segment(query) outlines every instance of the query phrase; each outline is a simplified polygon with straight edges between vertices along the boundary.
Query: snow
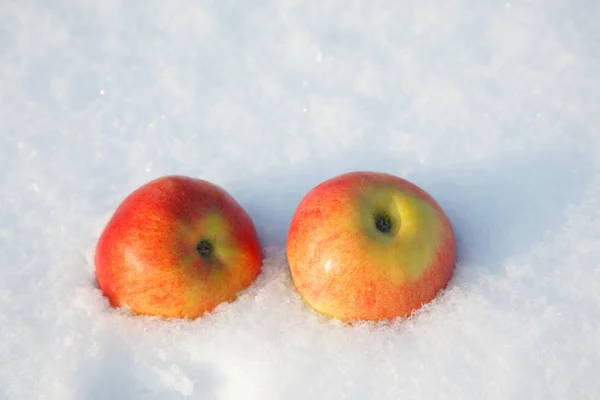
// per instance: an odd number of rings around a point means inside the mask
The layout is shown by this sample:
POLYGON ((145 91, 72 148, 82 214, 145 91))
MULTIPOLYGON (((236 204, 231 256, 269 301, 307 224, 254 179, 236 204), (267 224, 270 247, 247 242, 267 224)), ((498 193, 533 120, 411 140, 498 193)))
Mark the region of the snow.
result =
POLYGON ((396 399, 400 398, 539 399, 591 399, 600 397, 600 133, 600 3, 586 0, 473 1, 323 1, 265 0, 249 3, 230 1, 25 1, 4 2, 0 12, 0 329, 0 399, 396 399), (413 317, 388 323, 349 326, 316 314, 301 301, 290 280, 284 247, 288 223, 301 197, 318 182, 350 170, 380 170, 408 178, 430 192, 450 215, 459 239, 459 265, 447 290, 413 317), (196 321, 171 321, 133 316, 111 309, 96 287, 92 262, 95 241, 115 207, 133 189, 157 176, 178 173, 210 180, 230 191, 253 217, 267 256, 257 282, 233 302, 196 321))

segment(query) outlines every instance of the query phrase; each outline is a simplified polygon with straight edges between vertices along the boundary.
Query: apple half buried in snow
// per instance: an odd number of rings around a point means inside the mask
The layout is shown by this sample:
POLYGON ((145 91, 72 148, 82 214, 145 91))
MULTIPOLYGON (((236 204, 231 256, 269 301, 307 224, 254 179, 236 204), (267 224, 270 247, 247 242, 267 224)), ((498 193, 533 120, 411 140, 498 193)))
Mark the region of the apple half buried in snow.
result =
POLYGON ((240 291, 248 287, 259 274, 262 263, 261 250, 253 222, 243 209, 226 191, 207 181, 180 176, 167 176, 152 181, 142 186, 129 195, 119 206, 102 233, 97 244, 95 257, 96 273, 100 289, 114 307, 126 306, 137 314, 171 317, 196 318, 213 309, 223 302, 233 300, 240 291))
POLYGON ((445 213, 433 198, 414 184, 393 175, 374 172, 352 172, 335 177, 316 186, 302 199, 293 216, 287 239, 287 255, 294 284, 304 300, 318 312, 342 320, 379 320, 410 316, 412 312, 433 299, 451 278, 455 263, 456 244, 452 226, 445 213))

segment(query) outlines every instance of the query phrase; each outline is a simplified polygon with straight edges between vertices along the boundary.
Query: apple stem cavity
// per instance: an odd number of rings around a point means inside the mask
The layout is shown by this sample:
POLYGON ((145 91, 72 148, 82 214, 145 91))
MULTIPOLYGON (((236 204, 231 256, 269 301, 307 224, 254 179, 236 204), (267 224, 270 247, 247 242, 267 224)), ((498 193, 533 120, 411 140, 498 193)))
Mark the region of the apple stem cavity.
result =
POLYGON ((392 223, 391 219, 388 215, 382 214, 380 214, 375 216, 375 226, 377 230, 384 234, 388 235, 391 233, 392 229, 392 223))
POLYGON ((213 245, 210 241, 206 239, 202 239, 196 246, 196 250, 200 256, 202 258, 207 261, 212 261, 213 255, 213 245))

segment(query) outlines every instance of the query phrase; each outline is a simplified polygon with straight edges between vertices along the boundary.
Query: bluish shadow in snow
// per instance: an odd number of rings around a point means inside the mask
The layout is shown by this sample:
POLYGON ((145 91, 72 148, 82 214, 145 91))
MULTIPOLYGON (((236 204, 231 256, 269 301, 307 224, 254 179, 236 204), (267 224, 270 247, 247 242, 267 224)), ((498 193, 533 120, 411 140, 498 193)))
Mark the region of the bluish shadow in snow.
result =
POLYGON ((450 217, 456 233, 459 247, 459 262, 470 268, 483 268, 492 272, 498 270, 509 256, 514 256, 527 250, 544 239, 547 234, 561 228, 566 222, 566 212, 569 206, 578 204, 581 200, 587 182, 593 170, 590 157, 575 151, 564 150, 538 153, 534 155, 487 161, 483 165, 472 164, 433 173, 421 172, 416 178, 429 193, 437 198, 450 217))
POLYGON ((103 400, 120 398, 125 399, 131 398, 134 393, 131 388, 133 380, 133 372, 135 368, 130 350, 127 346, 111 343, 104 346, 100 351, 102 352, 98 358, 90 359, 87 364, 83 365, 84 373, 80 375, 82 381, 80 383, 83 394, 82 398, 93 400, 103 400))
POLYGON ((136 360, 130 346, 114 339, 104 344, 100 351, 99 357, 91 359, 82 366, 83 371, 80 375, 81 398, 93 400, 131 399, 146 398, 160 399, 199 398, 210 400, 216 398, 217 379, 215 374, 205 365, 191 364, 181 364, 181 357, 172 362, 165 358, 155 357, 149 359, 149 354, 144 354, 144 360, 136 360))
POLYGON ((284 245, 290 221, 296 206, 307 191, 320 182, 338 174, 354 170, 371 170, 401 174, 403 164, 413 167, 412 173, 405 177, 422 187, 435 197, 449 215, 458 236, 460 262, 477 268, 496 269, 509 256, 526 250, 543 239, 546 233, 560 228, 565 222, 567 206, 578 203, 592 170, 592 162, 588 154, 572 149, 554 150, 493 160, 486 159, 479 163, 469 163, 437 170, 422 168, 414 168, 414 162, 394 158, 390 155, 369 159, 365 157, 365 148, 326 159, 314 159, 294 170, 272 171, 261 182, 239 183, 228 189, 243 205, 255 221, 263 245, 284 245), (268 221, 278 221, 274 225, 268 221))

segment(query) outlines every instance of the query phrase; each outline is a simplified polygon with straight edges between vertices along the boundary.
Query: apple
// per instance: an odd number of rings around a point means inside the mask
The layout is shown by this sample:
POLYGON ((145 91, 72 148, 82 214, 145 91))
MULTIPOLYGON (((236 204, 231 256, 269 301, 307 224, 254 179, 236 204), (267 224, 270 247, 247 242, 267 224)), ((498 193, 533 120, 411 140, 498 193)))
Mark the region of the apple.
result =
POLYGON ((165 317, 196 318, 212 310, 221 303, 235 299, 238 293, 249 286, 259 274, 262 264, 261 248, 252 220, 234 198, 221 188, 208 181, 181 176, 166 176, 154 180, 136 189, 120 204, 102 232, 97 244, 95 256, 96 277, 101 290, 114 307, 128 307, 133 313, 165 317))
POLYGON ((351 172, 330 179, 316 186, 302 199, 293 216, 287 239, 287 256, 294 284, 303 299, 318 312, 344 321, 361 320, 377 321, 409 316, 424 304, 430 302, 447 284, 453 273, 456 249, 454 232, 448 217, 432 197, 414 184, 393 175, 376 172, 351 172))

